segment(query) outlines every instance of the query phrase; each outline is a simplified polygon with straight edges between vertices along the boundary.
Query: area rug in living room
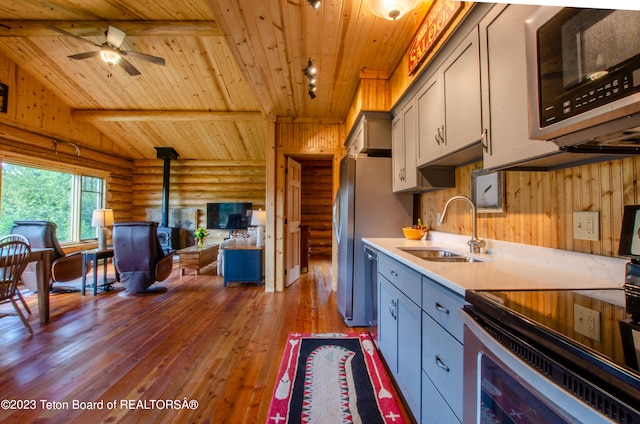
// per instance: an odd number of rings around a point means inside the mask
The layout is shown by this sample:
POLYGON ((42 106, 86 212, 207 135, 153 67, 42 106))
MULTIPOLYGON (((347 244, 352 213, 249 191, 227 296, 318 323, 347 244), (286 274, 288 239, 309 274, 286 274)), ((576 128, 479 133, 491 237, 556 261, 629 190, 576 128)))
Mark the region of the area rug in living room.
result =
POLYGON ((373 424, 380 423, 404 423, 398 404, 392 393, 392 386, 369 333, 308 334, 292 333, 288 337, 271 403, 267 420, 267 424, 304 423, 320 423, 324 424, 351 423, 373 424))

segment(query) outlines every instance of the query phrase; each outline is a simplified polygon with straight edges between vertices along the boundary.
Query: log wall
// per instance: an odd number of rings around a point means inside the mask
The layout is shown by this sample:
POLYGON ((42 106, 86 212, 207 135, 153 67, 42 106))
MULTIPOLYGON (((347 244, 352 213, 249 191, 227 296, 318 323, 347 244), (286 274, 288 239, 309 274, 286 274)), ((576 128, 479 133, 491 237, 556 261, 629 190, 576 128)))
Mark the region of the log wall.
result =
POLYGON ((126 158, 113 142, 88 123, 74 121, 71 116, 71 108, 5 56, 0 55, 0 81, 8 86, 8 113, 0 113, 0 156, 10 156, 41 161, 48 161, 108 172, 106 206, 113 209, 115 220, 130 220, 133 201, 133 194, 131 189, 133 161, 126 158))
POLYGON ((332 187, 333 177, 332 161, 326 160, 299 160, 302 166, 301 209, 301 225, 308 225, 310 229, 310 248, 312 257, 330 256, 332 247, 332 219, 333 191, 332 187))
MULTIPOLYGON (((233 161, 181 160, 171 160, 170 173, 169 208, 195 208, 199 209, 198 226, 206 228, 206 202, 252 202, 254 209, 265 208, 265 188, 266 174, 265 161, 233 161)), ((161 208, 164 164, 163 160, 135 160, 134 165, 132 190, 134 194, 132 213, 134 220, 145 220, 147 208, 161 208)), ((228 236, 228 231, 210 231, 211 240, 219 241, 228 236)))

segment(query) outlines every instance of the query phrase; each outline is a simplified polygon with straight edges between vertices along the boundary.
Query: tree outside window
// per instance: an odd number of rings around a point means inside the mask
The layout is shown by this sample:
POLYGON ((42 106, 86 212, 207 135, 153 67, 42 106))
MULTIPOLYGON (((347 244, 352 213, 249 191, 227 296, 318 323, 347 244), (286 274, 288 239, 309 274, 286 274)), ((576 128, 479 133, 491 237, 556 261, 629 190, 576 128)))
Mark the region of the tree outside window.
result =
POLYGON ((101 208, 104 190, 103 178, 56 171, 33 167, 24 166, 4 162, 2 166, 2 189, 0 199, 0 235, 9 234, 15 220, 43 220, 55 222, 57 226, 57 237, 62 242, 72 242, 96 238, 96 229, 91 227, 91 216, 94 209, 101 208), (73 210, 76 204, 78 210, 73 210))

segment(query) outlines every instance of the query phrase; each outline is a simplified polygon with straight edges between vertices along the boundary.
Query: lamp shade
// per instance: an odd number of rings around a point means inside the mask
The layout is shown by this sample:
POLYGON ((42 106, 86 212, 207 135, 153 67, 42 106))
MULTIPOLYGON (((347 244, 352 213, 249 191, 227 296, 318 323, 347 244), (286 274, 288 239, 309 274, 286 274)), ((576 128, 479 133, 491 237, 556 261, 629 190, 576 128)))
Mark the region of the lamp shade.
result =
POLYGON ((417 0, 369 0, 369 6, 372 12, 377 16, 390 20, 394 20, 398 19, 415 7, 419 1, 417 0))
POLYGON ((266 211, 260 210, 253 210, 250 225, 255 226, 262 226, 266 225, 266 211))
POLYGON ((113 225, 114 221, 113 209, 97 209, 93 211, 92 217, 92 221, 91 226, 94 227, 104 227, 113 225))

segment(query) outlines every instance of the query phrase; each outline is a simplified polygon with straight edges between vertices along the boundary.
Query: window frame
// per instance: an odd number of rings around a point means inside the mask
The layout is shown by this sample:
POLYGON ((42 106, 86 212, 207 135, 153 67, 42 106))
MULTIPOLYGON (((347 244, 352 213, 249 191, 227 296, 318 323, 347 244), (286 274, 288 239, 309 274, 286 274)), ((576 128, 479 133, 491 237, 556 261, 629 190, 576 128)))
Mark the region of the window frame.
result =
MULTIPOLYGON (((81 239, 81 223, 82 215, 81 211, 82 203, 81 199, 82 191, 82 177, 89 177, 101 179, 102 192, 100 195, 100 205, 96 208, 105 208, 108 188, 108 180, 110 176, 109 172, 89 168, 81 166, 55 162, 44 159, 27 157, 17 154, 7 153, 3 152, 0 156, 0 167, 6 163, 16 166, 35 168, 50 171, 64 173, 72 175, 72 191, 70 240, 60 241, 60 245, 71 245, 84 243, 94 241, 98 239, 97 228, 94 237, 81 239)), ((0 172, 0 189, 2 181, 2 172, 0 172)), ((2 200, 1 191, 0 193, 0 204, 2 200)))

